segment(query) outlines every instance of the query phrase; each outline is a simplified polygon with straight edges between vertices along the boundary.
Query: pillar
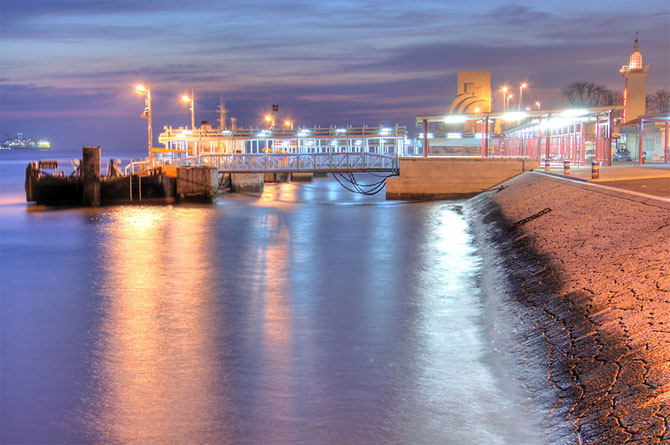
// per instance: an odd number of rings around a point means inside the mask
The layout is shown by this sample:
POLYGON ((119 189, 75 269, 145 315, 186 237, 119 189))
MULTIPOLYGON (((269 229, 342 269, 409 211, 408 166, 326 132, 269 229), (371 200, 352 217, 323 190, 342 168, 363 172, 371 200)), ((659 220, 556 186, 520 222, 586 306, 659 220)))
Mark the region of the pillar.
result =
POLYGON ((92 206, 97 207, 100 203, 100 187, 101 175, 100 171, 101 159, 101 146, 96 147, 83 147, 82 166, 83 206, 92 206))
POLYGON ((669 126, 668 122, 666 122, 664 128, 665 126, 665 131, 664 152, 664 160, 665 164, 670 162, 669 143, 669 126))
POLYGON ((483 157, 487 157, 488 155, 488 128, 489 118, 490 117, 486 116, 483 121, 482 126, 482 130, 481 155, 483 157))
POLYGON ((612 118, 612 110, 609 110, 608 113, 607 136, 605 143, 605 165, 609 167, 611 164, 611 160, 612 130, 613 123, 612 118))
POLYGON ((640 117, 639 138, 638 161, 638 165, 642 165, 643 163, 643 151, 644 129, 644 120, 640 117))
POLYGON ((423 156, 426 157, 428 156, 428 152, 429 148, 428 143, 428 123, 427 119, 423 119, 424 135, 424 141, 423 146, 424 150, 423 156))

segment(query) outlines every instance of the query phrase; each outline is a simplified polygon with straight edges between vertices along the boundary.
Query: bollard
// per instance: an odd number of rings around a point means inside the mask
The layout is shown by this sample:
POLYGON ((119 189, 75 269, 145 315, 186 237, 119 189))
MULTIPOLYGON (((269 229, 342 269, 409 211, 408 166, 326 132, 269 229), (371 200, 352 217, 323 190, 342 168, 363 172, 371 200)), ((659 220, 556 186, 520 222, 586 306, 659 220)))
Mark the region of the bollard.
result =
POLYGON ((550 159, 545 159, 545 171, 550 171, 550 159))
POLYGON ((599 162, 595 161, 593 161, 592 164, 591 175, 592 179, 599 179, 600 175, 600 167, 599 162))
POLYGON ((571 161, 567 160, 565 160, 564 163, 564 174, 566 175, 570 175, 571 173, 571 161))

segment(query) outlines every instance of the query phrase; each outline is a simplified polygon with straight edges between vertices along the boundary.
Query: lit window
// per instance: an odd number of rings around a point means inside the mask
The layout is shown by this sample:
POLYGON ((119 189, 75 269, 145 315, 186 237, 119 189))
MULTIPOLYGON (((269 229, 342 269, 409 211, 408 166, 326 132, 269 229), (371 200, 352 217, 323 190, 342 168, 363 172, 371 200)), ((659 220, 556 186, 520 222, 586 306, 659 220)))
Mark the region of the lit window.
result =
POLYGON ((642 57, 641 53, 637 52, 633 52, 631 55, 630 59, 630 63, 629 65, 630 69, 641 69, 642 67, 642 57))

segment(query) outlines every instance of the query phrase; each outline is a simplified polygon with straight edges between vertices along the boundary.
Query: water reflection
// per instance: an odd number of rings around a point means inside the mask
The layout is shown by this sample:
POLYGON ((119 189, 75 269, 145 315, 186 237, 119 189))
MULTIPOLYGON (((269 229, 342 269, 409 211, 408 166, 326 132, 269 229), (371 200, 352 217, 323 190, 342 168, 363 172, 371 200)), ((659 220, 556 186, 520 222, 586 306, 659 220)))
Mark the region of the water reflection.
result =
POLYGON ((198 439, 203 441, 226 440, 218 419, 230 410, 218 400, 218 412, 211 407, 218 383, 216 360, 219 353, 213 343, 214 333, 212 303, 213 293, 206 278, 210 262, 206 228, 212 213, 201 209, 178 209, 151 207, 125 207, 112 212, 102 234, 103 240, 101 262, 104 266, 101 287, 104 298, 93 366, 95 388, 91 395, 88 420, 101 441, 123 442, 155 438, 174 443, 186 443, 193 440, 192 429, 186 427, 196 420, 202 435, 198 439))
POLYGON ((296 386, 294 363, 294 340, 292 308, 288 286, 290 254, 290 234, 285 215, 271 208, 256 215, 251 222, 254 241, 248 244, 242 261, 252 265, 253 277, 248 284, 251 302, 246 332, 260 331, 256 335, 260 343, 257 347, 259 354, 253 378, 249 385, 248 404, 250 418, 265 426, 253 432, 253 437, 260 443, 271 443, 279 437, 284 441, 290 441, 292 428, 291 421, 296 418, 294 410, 296 386))

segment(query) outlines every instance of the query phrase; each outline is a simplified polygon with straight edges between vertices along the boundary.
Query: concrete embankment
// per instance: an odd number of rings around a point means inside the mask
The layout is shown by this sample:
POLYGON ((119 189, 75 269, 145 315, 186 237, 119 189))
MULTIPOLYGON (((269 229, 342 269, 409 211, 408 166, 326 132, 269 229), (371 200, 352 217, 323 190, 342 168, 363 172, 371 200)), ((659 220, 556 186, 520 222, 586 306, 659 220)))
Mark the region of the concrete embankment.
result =
POLYGON ((481 194, 467 202, 474 218, 480 218, 480 236, 497 245, 508 280, 519 341, 530 348, 546 377, 546 382, 537 382, 533 391, 549 390, 554 400, 553 415, 568 421, 571 430, 560 433, 560 443, 622 443, 633 441, 644 443, 670 443, 670 202, 535 173, 525 173, 506 182, 498 189, 481 194))

